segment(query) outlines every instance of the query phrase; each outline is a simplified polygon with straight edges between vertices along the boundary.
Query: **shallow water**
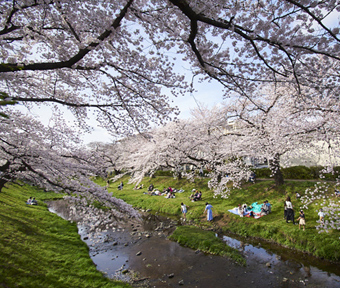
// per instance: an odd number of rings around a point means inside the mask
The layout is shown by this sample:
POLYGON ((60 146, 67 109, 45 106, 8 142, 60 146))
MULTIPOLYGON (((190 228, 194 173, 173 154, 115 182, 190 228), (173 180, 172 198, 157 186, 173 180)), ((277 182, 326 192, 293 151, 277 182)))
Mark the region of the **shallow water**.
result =
POLYGON ((183 247, 178 244, 167 239, 167 237, 175 228, 177 221, 160 215, 145 214, 144 220, 141 224, 121 222, 119 227, 109 232, 101 234, 100 238, 94 239, 87 238, 87 231, 85 227, 79 227, 79 233, 90 249, 90 256, 98 269, 107 275, 107 277, 131 282, 134 287, 176 287, 180 286, 191 287, 303 287, 340 287, 340 268, 325 261, 319 260, 307 255, 264 242, 246 240, 229 235, 215 235, 221 237, 227 244, 241 251, 247 261, 246 267, 239 266, 225 258, 218 256, 207 255, 202 252, 183 247))

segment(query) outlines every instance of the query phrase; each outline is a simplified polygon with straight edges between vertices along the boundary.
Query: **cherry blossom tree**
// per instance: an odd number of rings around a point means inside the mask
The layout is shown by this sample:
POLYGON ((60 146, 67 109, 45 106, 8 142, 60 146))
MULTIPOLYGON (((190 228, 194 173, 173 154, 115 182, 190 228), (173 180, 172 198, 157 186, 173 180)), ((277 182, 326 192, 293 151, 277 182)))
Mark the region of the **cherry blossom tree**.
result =
POLYGON ((340 59, 338 19, 339 3, 335 1, 249 1, 190 1, 180 0, 154 1, 136 0, 104 1, 2 1, 0 5, 1 16, 0 21, 1 62, 0 69, 0 91, 6 92, 11 99, 30 106, 41 103, 49 103, 53 106, 65 105, 81 120, 87 117, 89 109, 97 110, 97 117, 101 124, 114 132, 122 132, 132 128, 142 130, 148 126, 149 119, 160 123, 174 111, 168 104, 168 98, 162 91, 163 86, 177 95, 180 87, 185 89, 184 76, 176 75, 173 70, 175 61, 186 61, 190 74, 198 77, 217 80, 225 89, 226 97, 232 91, 248 97, 263 83, 278 83, 287 82, 300 92, 316 83, 320 84, 319 89, 327 88, 327 83, 317 83, 319 75, 327 75, 330 81, 338 82, 338 75, 329 72, 331 66, 340 59))
POLYGON ((6 92, 11 100, 31 107, 42 103, 49 104, 55 109, 61 106, 68 107, 83 124, 90 112, 96 112, 98 121, 115 134, 125 132, 131 129, 144 130, 148 125, 150 120, 160 123, 176 110, 168 105, 168 98, 161 90, 161 86, 170 90, 184 86, 183 76, 176 76, 172 71, 172 63, 165 57, 155 57, 143 51, 143 37, 133 25, 136 18, 132 11, 132 5, 142 5, 130 0, 127 1, 2 1, 0 5, 1 14, 0 31, 1 52, 0 79, 0 91, 6 92))
MULTIPOLYGON (((233 163, 231 155, 240 154, 242 146, 249 154, 251 139, 258 138, 263 145, 256 149, 256 153, 270 154, 274 164, 284 151, 284 144, 265 142, 281 138, 291 132, 283 124, 290 124, 282 118, 281 131, 274 129, 273 124, 265 121, 266 128, 257 121, 255 116, 280 121, 270 111, 281 112, 269 106, 275 98, 260 101, 261 86, 267 84, 287 86, 298 101, 287 102, 299 106, 296 118, 292 119, 295 136, 290 141, 302 140, 301 134, 315 130, 332 131, 332 127, 322 123, 318 114, 339 110, 334 101, 338 99, 339 74, 337 69, 340 58, 338 13, 340 8, 338 1, 292 0, 273 1, 269 0, 254 1, 248 0, 234 1, 198 0, 194 1, 178 0, 122 0, 100 1, 96 0, 70 1, 15 0, 0 2, 0 90, 4 103, 16 103, 8 113, 2 104, 0 114, 13 116, 9 120, 3 119, 2 126, 14 125, 12 129, 3 129, 4 151, 14 153, 10 147, 29 153, 31 159, 38 159, 43 163, 49 163, 52 156, 65 161, 65 144, 73 137, 71 131, 65 131, 67 138, 61 145, 57 155, 47 148, 29 151, 37 146, 46 147, 46 132, 41 126, 35 133, 37 138, 27 137, 28 144, 18 140, 17 129, 28 129, 25 120, 14 112, 21 105, 31 108, 42 104, 49 105, 57 114, 60 107, 67 107, 78 119, 82 129, 86 129, 86 120, 93 111, 101 124, 116 136, 125 133, 145 132, 151 120, 160 125, 178 110, 170 106, 169 96, 195 90, 194 81, 191 88, 186 81, 199 78, 199 82, 213 80, 223 86, 222 96, 230 97, 245 107, 255 107, 253 112, 239 108, 233 116, 250 120, 248 124, 239 125, 243 133, 244 145, 230 142, 233 136, 223 137, 218 133, 221 123, 213 129, 197 126, 193 133, 171 143, 158 141, 150 146, 144 145, 141 154, 150 157, 150 161, 135 163, 132 167, 150 164, 144 171, 164 165, 164 159, 172 159, 170 165, 177 167, 184 163, 209 163, 217 172, 217 183, 226 169, 223 165, 233 163), (277 135, 261 138, 261 133, 268 132, 271 126, 277 135), (158 153, 156 149, 173 153, 166 155, 158 153), (201 150, 205 152, 203 158, 196 152, 201 150), (222 144, 216 140, 222 137, 226 143, 222 144), (199 142, 193 136, 200 135, 199 142), (16 123, 14 117, 20 117, 16 123)), ((55 164, 47 165, 43 173, 26 160, 14 165, 21 157, 7 155, 2 157, 4 176, 32 179, 39 175, 39 184, 57 190, 59 184, 66 192, 74 186, 72 175, 78 179, 86 174, 63 173, 55 164)), ((81 150, 73 150, 68 166, 76 165, 80 171, 89 171, 81 150)), ((94 186, 87 181, 85 185, 79 184, 79 189, 85 193, 94 186)), ((336 118, 332 112, 329 117, 336 118)), ((104 172, 100 168, 96 173, 104 172)))
POLYGON ((226 120, 230 119, 234 121, 236 129, 232 134, 236 135, 234 145, 234 152, 240 156, 250 156, 268 159, 270 168, 274 177, 276 185, 282 185, 284 181, 280 168, 280 161, 282 156, 285 155, 287 160, 295 157, 291 154, 297 153, 297 147, 300 153, 310 151, 311 144, 318 139, 323 138, 324 131, 329 123, 323 114, 316 110, 306 109, 308 106, 302 106, 301 100, 293 95, 294 91, 285 86, 279 87, 264 87, 264 88, 253 94, 251 98, 245 97, 241 97, 227 103, 223 109, 226 120))
MULTIPOLYGON (((125 139, 123 146, 126 150, 122 154, 119 164, 122 170, 131 176, 130 181, 139 183, 148 174, 153 174, 156 170, 163 169, 172 169, 176 178, 184 177, 192 181, 200 175, 197 172, 199 168, 204 167, 210 171, 207 176, 210 177, 209 187, 214 190, 214 196, 228 197, 232 187, 239 187, 248 177, 249 171, 241 158, 237 158, 231 149, 232 145, 232 139, 224 136, 225 129, 221 126, 217 126, 215 122, 209 122, 214 119, 208 117, 209 111, 205 110, 205 114, 201 110, 199 118, 196 112, 196 117, 188 120, 183 120, 169 123, 161 127, 154 129, 143 135, 138 135, 125 139), (193 169, 186 169, 188 167, 193 169)), ((121 177, 117 176, 115 180, 121 177)))
POLYGON ((91 181, 91 177, 100 176, 104 177, 106 172, 102 165, 102 158, 85 147, 79 146, 79 139, 67 125, 62 125, 62 119, 57 119, 47 127, 31 117, 18 112, 6 111, 8 118, 0 117, 1 128, 0 135, 0 177, 0 191, 8 183, 14 182, 20 185, 26 183, 40 187, 50 191, 61 192, 67 195, 66 199, 73 203, 72 208, 84 223, 96 223, 92 229, 110 227, 115 223, 112 218, 122 218, 123 213, 127 213, 132 217, 139 217, 137 212, 129 205, 118 199, 114 198, 102 187, 91 181), (104 210, 96 208, 96 203, 100 203, 104 210))

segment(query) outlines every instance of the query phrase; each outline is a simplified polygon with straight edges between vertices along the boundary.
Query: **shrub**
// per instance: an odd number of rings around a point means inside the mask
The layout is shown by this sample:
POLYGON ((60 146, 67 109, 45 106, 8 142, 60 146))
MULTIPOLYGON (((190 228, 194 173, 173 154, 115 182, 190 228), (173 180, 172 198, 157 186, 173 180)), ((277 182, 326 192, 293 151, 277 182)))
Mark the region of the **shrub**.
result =
POLYGON ((167 176, 172 177, 173 175, 173 171, 169 170, 161 171, 163 170, 159 170, 155 172, 154 175, 155 176, 167 176))
POLYGON ((259 169, 253 169, 253 170, 255 173, 257 178, 270 178, 271 174, 271 172, 269 168, 261 168, 259 169))
POLYGON ((292 167, 283 168, 282 170, 283 176, 286 179, 313 179, 312 176, 311 169, 305 166, 294 166, 292 167))

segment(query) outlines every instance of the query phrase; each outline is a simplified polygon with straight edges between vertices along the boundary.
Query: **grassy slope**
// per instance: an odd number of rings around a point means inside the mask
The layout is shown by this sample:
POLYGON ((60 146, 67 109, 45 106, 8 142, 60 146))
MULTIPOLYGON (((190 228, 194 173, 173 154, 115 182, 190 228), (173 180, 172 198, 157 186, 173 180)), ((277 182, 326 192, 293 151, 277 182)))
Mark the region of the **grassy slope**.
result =
MULTIPOLYGON (((299 200, 295 200, 295 191, 304 196, 306 188, 314 187, 315 182, 301 181, 287 181, 285 185, 278 190, 273 189, 273 181, 261 181, 253 185, 245 184, 243 188, 239 190, 234 190, 228 199, 214 198, 212 193, 207 186, 207 179, 199 179, 194 183, 190 183, 186 180, 176 180, 170 177, 160 176, 152 179, 146 178, 143 182, 145 189, 141 190, 133 190, 133 184, 126 184, 128 178, 122 178, 125 184, 123 190, 119 191, 117 188, 118 183, 110 184, 109 191, 113 191, 113 195, 124 200, 136 207, 176 215, 180 215, 180 203, 183 202, 189 206, 187 219, 202 227, 218 226, 225 230, 233 232, 243 236, 258 237, 279 243, 279 244, 305 252, 311 253, 315 256, 335 261, 340 261, 340 240, 339 242, 340 231, 333 231, 319 234, 315 227, 318 218, 316 210, 318 209, 318 205, 312 205, 309 210, 305 210, 306 220, 306 231, 299 230, 298 225, 287 224, 283 218, 283 202, 287 195, 290 195, 297 214, 301 203, 299 200), (258 219, 242 218, 227 211, 241 204, 245 203, 249 205, 255 202, 261 203, 267 199, 272 205, 272 214, 258 219), (170 186, 177 189, 185 189, 185 193, 177 194, 175 199, 166 199, 161 196, 151 196, 143 194, 151 182, 161 190, 165 187, 170 186), (213 205, 214 223, 206 223, 204 213, 205 201, 213 205), (203 201, 198 201, 193 203, 189 201, 189 197, 193 188, 200 189, 203 193, 203 201)), ((331 193, 335 190, 330 189, 331 193)))
POLYGON ((193 249, 197 249, 211 254, 223 256, 227 257, 233 260, 239 264, 244 266, 246 265, 246 261, 241 255, 239 251, 225 244, 220 238, 216 237, 214 231, 205 231, 199 228, 192 226, 186 225, 184 226, 178 226, 174 232, 169 238, 177 242, 182 245, 193 249))
POLYGON ((90 287, 131 287, 119 282, 114 282, 104 277, 96 268, 89 256, 87 245, 81 239, 77 232, 76 224, 66 221, 54 214, 49 212, 43 201, 59 197, 60 195, 53 193, 46 193, 33 187, 12 185, 8 188, 4 188, 0 195, 0 225, 1 229, 0 238, 0 287, 77 287, 81 288, 90 287), (36 197, 39 202, 38 206, 25 205, 25 201, 30 196, 36 197))

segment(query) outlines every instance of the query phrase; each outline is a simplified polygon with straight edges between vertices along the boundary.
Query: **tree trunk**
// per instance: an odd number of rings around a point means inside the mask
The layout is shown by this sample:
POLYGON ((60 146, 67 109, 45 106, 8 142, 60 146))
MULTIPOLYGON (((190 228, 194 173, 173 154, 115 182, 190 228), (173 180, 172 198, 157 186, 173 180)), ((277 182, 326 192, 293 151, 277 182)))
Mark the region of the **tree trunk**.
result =
POLYGON ((3 179, 0 179, 0 191, 1 193, 2 189, 8 181, 3 179))
POLYGON ((273 175, 276 187, 281 186, 284 184, 284 180, 283 175, 280 169, 280 156, 279 154, 275 154, 274 158, 269 160, 269 166, 273 175))
POLYGON ((0 179, 0 191, 1 193, 2 189, 4 186, 8 181, 3 178, 5 172, 9 170, 10 164, 9 160, 8 162, 7 160, 6 163, 4 165, 0 166, 0 171, 2 175, 2 177, 0 179))

